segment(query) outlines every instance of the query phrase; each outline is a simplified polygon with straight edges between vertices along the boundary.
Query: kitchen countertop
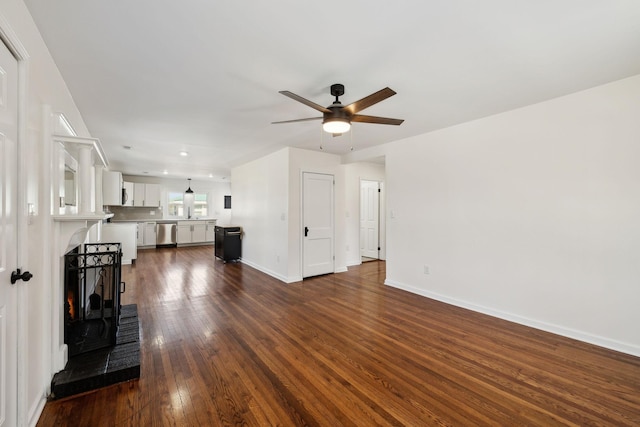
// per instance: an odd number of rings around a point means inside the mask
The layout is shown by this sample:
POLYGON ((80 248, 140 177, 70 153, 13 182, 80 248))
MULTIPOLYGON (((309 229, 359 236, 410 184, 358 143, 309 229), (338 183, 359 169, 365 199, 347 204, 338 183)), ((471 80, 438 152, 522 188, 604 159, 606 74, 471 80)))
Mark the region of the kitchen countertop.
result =
POLYGON ((111 220, 111 223, 133 223, 146 222, 167 223, 176 223, 179 221, 214 221, 218 219, 214 218, 188 219, 157 219, 149 218, 147 219, 135 219, 115 220, 111 220))

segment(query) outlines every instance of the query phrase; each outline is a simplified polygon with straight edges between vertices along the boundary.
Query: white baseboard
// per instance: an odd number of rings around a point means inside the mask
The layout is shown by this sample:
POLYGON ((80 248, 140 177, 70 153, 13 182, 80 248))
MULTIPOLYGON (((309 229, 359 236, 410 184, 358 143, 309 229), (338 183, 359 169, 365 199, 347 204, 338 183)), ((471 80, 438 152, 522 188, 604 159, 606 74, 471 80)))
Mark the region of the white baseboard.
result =
POLYGON ((640 357, 640 346, 622 342, 561 326, 544 322, 482 306, 465 301, 421 289, 402 283, 387 279, 384 284, 432 299, 502 319, 548 332, 585 342, 613 350, 640 357))
POLYGON ((35 427, 41 415, 47 400, 44 395, 35 402, 29 410, 28 415, 28 420, 27 425, 31 427, 35 427))
POLYGON ((302 277, 288 277, 275 272, 262 266, 242 258, 240 261, 245 264, 262 272, 283 282, 288 283, 292 283, 302 281, 302 277))

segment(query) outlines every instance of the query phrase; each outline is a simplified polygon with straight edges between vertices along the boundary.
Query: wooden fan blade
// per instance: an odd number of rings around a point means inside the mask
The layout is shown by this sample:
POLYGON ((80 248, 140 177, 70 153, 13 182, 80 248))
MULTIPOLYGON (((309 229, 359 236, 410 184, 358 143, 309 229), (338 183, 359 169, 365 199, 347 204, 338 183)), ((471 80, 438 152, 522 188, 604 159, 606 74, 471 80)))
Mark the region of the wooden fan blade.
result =
POLYGON ((271 124, 278 124, 287 123, 300 122, 316 120, 319 120, 323 118, 324 117, 313 117, 315 118, 310 118, 298 119, 282 121, 271 122, 271 124))
POLYGON ((381 117, 362 115, 355 115, 351 117, 351 121, 353 122, 372 123, 377 124, 398 125, 402 124, 404 120, 402 119, 395 119, 391 118, 381 117))
POLYGON ((391 89, 387 87, 366 97, 352 103, 344 107, 350 114, 354 114, 369 107, 390 97, 397 93, 391 89))
POLYGON ((332 111, 327 108, 306 99, 289 91, 281 91, 278 93, 280 93, 288 97, 304 104, 318 111, 325 113, 329 113, 332 111))

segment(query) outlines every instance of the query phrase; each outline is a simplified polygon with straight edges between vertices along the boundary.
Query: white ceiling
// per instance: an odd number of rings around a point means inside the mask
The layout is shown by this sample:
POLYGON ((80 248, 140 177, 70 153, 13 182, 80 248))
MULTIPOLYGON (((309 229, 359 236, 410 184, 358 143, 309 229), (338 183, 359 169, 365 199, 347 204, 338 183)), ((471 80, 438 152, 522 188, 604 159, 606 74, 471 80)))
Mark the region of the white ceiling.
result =
POLYGON ((216 1, 212 0, 25 0, 92 136, 100 139, 113 170, 135 175, 161 176, 166 169, 170 176, 199 178, 228 176, 230 168, 287 145, 342 154, 446 127, 563 95, 640 73, 640 0, 450 0, 433 1, 325 0, 321 1, 277 0, 216 1), (346 105, 387 86, 397 91, 396 95, 362 112, 366 114, 406 119, 401 126, 355 123, 352 132, 336 138, 321 132, 321 121, 272 125, 274 121, 321 116, 318 112, 277 92, 286 89, 326 107, 333 101, 328 86, 341 82, 347 89, 341 100, 346 105), (191 153, 186 159, 178 156, 180 149, 191 153))

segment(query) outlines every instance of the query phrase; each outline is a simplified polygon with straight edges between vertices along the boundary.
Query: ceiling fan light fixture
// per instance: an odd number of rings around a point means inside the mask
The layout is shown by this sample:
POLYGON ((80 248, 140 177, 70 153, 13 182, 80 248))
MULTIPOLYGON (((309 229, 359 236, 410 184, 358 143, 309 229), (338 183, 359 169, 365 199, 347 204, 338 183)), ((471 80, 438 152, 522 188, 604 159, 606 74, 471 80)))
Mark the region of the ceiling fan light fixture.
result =
POLYGON ((323 130, 328 133, 335 134, 340 134, 348 132, 350 129, 351 124, 348 120, 341 118, 335 118, 331 119, 328 119, 323 122, 323 130))

